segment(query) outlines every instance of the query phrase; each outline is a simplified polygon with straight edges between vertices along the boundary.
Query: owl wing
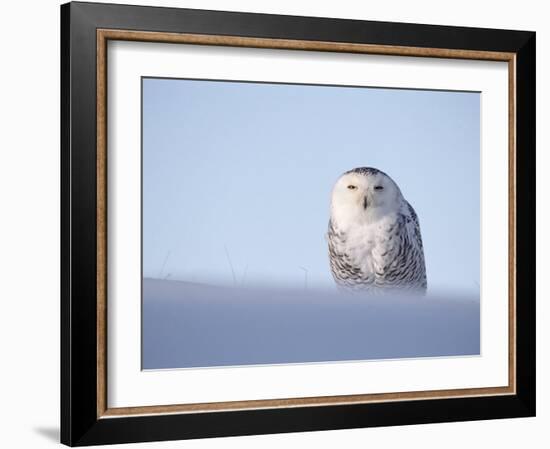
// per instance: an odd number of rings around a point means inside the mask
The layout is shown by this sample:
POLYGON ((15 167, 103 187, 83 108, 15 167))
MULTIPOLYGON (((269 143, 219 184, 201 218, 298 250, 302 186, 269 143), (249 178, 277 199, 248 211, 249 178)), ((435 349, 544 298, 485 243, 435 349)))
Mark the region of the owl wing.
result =
POLYGON ((373 265, 375 276, 375 285, 382 287, 417 288, 426 289, 427 285, 423 247, 418 217, 411 205, 407 202, 405 212, 398 214, 396 220, 388 224, 379 233, 373 253, 373 265))
POLYGON ((423 256, 423 246, 418 217, 414 209, 410 204, 411 203, 406 202, 410 215, 411 215, 412 223, 413 230, 412 231, 415 237, 414 241, 419 247, 423 256))

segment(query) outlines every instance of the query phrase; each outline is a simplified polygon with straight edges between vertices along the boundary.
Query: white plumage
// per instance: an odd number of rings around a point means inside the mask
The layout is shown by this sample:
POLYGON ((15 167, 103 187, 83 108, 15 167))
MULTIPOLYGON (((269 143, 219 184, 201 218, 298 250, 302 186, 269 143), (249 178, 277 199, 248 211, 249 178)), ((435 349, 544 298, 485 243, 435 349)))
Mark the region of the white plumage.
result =
POLYGON ((413 208, 405 199, 396 183, 382 171, 369 167, 361 167, 346 172, 337 181, 332 192, 329 227, 327 237, 331 270, 334 278, 339 287, 376 293, 397 289, 403 289, 426 292, 427 283, 423 247, 418 218, 413 208))

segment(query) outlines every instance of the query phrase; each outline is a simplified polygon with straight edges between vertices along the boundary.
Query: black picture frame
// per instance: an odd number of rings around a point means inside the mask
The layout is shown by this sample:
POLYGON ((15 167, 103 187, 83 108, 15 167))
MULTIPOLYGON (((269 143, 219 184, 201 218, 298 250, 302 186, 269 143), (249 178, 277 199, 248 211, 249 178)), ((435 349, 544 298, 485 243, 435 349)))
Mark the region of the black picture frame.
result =
POLYGON ((258 14, 73 2, 61 6, 61 443, 73 446, 337 429, 535 416, 535 411, 535 105, 535 36, 533 32, 258 14), (132 30, 293 40, 478 51, 508 52, 516 54, 516 119, 515 123, 516 155, 516 309, 516 393, 511 395, 412 400, 315 406, 120 417, 112 418, 98 416, 97 245, 97 95, 96 74, 98 29, 132 30))

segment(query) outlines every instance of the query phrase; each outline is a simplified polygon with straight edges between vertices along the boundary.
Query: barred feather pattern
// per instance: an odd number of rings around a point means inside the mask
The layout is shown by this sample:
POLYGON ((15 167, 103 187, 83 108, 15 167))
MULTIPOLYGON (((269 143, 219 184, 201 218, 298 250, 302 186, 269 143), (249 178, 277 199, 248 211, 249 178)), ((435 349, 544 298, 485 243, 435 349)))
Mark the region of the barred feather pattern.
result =
POLYGON ((398 289, 424 293, 427 288, 427 281, 422 240, 418 218, 416 213, 411 205, 407 201, 400 212, 396 214, 394 219, 386 221, 366 250, 360 251, 355 250, 356 242, 348 242, 349 235, 330 220, 327 235, 331 272, 338 286, 344 290, 363 291, 374 293, 382 293, 398 289))

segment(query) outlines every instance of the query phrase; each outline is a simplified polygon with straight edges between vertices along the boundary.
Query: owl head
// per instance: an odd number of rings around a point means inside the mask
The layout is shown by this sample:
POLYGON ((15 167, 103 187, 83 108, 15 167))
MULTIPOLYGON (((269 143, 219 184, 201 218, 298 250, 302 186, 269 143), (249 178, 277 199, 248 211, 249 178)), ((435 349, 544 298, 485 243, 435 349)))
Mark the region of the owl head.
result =
POLYGON ((347 222, 366 222, 373 221, 392 212, 399 212, 403 202, 403 197, 397 184, 385 173, 375 168, 367 167, 360 167, 346 172, 337 180, 332 191, 331 204, 331 218, 341 225, 347 222))

